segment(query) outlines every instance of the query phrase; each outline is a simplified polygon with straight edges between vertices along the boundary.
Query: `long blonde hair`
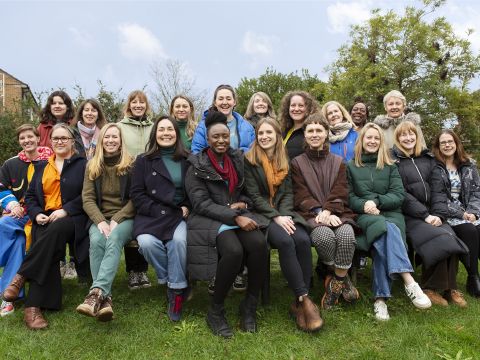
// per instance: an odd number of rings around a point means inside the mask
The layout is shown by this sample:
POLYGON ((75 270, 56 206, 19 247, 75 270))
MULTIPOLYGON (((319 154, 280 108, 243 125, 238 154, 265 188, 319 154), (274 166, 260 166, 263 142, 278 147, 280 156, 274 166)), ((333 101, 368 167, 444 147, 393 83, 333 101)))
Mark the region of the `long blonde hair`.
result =
POLYGON ((410 131, 414 133, 416 137, 416 142, 414 150, 414 156, 419 156, 421 153, 423 148, 421 140, 419 141, 418 131, 414 123, 410 121, 402 121, 396 128, 394 132, 394 144, 401 152, 410 157, 407 150, 401 145, 399 141, 399 137, 402 133, 406 132, 410 132, 410 131))
POLYGON ((105 161, 103 145, 103 140, 108 129, 115 127, 119 132, 121 141, 120 150, 120 159, 119 164, 115 165, 116 171, 117 176, 121 176, 127 174, 132 166, 133 162, 133 158, 128 152, 124 143, 124 140, 121 128, 115 123, 107 123, 101 130, 99 134, 97 146, 93 158, 88 162, 87 166, 89 173, 89 179, 93 181, 102 175, 105 169, 105 161))
POLYGON ((361 159, 363 152, 363 140, 367 131, 372 128, 376 130, 379 134, 380 138, 380 142, 378 152, 376 168, 379 169, 384 169, 385 164, 392 165, 393 161, 390 156, 387 148, 385 144, 385 137, 383 131, 377 124, 373 123, 367 123, 362 129, 359 134, 355 144, 354 152, 355 156, 355 165, 358 167, 363 167, 364 165, 361 159))
POLYGON ((191 99, 189 98, 185 95, 179 94, 181 95, 176 95, 172 100, 170 104, 169 111, 170 116, 174 118, 174 104, 177 99, 182 99, 186 101, 189 105, 190 109, 190 113, 187 120, 186 129, 186 133, 188 137, 189 140, 192 140, 195 131, 198 124, 198 122, 195 118, 195 112, 194 105, 191 99))
POLYGON ((327 109, 330 105, 334 105, 338 107, 338 108, 341 112, 343 117, 342 122, 348 122, 352 124, 354 129, 357 129, 357 127, 353 121, 351 117, 351 116, 347 110, 343 105, 336 101, 329 101, 323 105, 321 111, 321 112, 324 117, 328 122, 327 109))
POLYGON ((279 123, 275 120, 271 118, 262 118, 258 123, 255 130, 255 140, 252 145, 251 149, 246 153, 245 157, 252 165, 257 166, 261 166, 260 157, 262 153, 266 155, 264 151, 260 146, 258 142, 258 132, 260 128, 263 124, 268 124, 272 126, 276 134, 276 141, 273 160, 275 165, 278 170, 284 170, 288 171, 289 167, 289 162, 287 153, 284 145, 282 139, 281 131, 279 123))

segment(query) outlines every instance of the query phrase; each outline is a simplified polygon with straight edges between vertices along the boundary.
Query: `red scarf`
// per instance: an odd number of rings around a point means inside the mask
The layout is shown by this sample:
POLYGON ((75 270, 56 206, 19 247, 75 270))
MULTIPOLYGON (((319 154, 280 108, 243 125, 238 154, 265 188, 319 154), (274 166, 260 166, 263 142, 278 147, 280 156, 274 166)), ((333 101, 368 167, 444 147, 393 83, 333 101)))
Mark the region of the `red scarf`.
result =
POLYGON ((238 183, 238 177, 232 161, 230 157, 225 153, 223 159, 223 169, 219 164, 213 151, 208 147, 207 154, 213 166, 217 173, 221 176, 223 180, 228 181, 229 191, 232 195, 238 183))

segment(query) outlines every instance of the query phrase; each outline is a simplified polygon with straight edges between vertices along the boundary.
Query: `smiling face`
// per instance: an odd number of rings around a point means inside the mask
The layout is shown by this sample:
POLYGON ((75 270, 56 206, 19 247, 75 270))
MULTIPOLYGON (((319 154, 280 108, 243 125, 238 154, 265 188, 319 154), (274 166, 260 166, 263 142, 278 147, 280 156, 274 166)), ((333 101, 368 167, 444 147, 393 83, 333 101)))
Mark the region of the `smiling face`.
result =
POLYGON ((141 99, 137 96, 130 102, 129 107, 131 112, 134 117, 141 117, 145 114, 147 107, 147 105, 145 101, 141 99))
POLYGON ((274 149, 277 142, 277 135, 273 126, 267 123, 263 123, 259 128, 257 132, 257 140, 260 147, 261 148, 266 152, 270 152, 274 149))
POLYGON ((439 146, 440 152, 446 159, 453 158, 456 152, 457 148, 455 141, 452 135, 445 133, 440 135, 439 140, 439 146))
POLYGON ((82 111, 82 121, 84 125, 90 128, 93 128, 96 123, 98 119, 98 110, 90 103, 86 103, 82 111))
POLYGON ((380 146, 380 142, 381 140, 379 132, 374 128, 369 128, 365 133, 365 134, 362 141, 362 147, 365 153, 369 154, 373 154, 378 152, 380 146))
POLYGON ((163 148, 175 146, 177 138, 174 126, 169 119, 163 119, 158 122, 156 134, 156 139, 158 146, 163 148))
POLYGON ((36 136, 32 130, 25 130, 20 133, 18 137, 18 141, 23 150, 27 153, 32 153, 36 152, 38 145, 40 139, 36 136))
POLYGON ((253 105, 253 109, 256 114, 261 115, 265 115, 268 111, 268 105, 267 101, 264 100, 262 96, 258 95, 255 95, 253 105))
POLYGON ((182 98, 177 98, 174 103, 173 106, 173 116, 178 120, 183 121, 187 121, 190 115, 192 110, 188 101, 182 98))
POLYGON ((104 154, 108 155, 112 155, 116 153, 120 150, 121 146, 121 140, 120 133, 119 129, 114 126, 112 126, 107 129, 103 138, 102 143, 104 154))
POLYGON ((70 132, 63 128, 54 129, 51 135, 51 140, 54 153, 59 157, 68 158, 73 154, 74 147, 74 143, 73 138, 70 132))
POLYGON ((305 141, 311 150, 319 150, 323 149, 323 146, 327 138, 328 134, 327 130, 322 125, 317 123, 308 124, 304 132, 305 141))
POLYGON ((54 96, 53 99, 51 106, 50 104, 50 109, 53 116, 57 119, 62 119, 66 113, 67 111, 67 106, 61 96, 54 96))
POLYGON ((291 98, 290 103, 289 110, 289 114, 294 123, 303 123, 306 113, 306 106, 305 101, 303 97, 298 95, 295 95, 291 98))
POLYGON ((398 141, 402 147, 406 150, 407 154, 410 155, 414 154, 417 139, 416 135, 413 131, 409 130, 408 131, 404 131, 398 135, 398 141))
POLYGON ((363 103, 356 103, 353 107, 351 112, 351 116, 354 123, 358 126, 363 126, 365 123, 367 119, 367 108, 365 104, 363 103))
POLYGON ((404 112, 405 106, 402 99, 392 96, 390 97, 389 97, 385 104, 385 109, 387 113, 387 116, 391 118, 397 118, 401 116, 404 112))
POLYGON ((232 116, 233 109, 236 104, 236 102, 233 93, 228 89, 220 89, 217 93, 215 99, 215 105, 219 111, 226 115, 228 117, 232 116))
POLYGON ((218 123, 213 125, 208 129, 208 133, 207 140, 209 145, 213 152, 219 155, 222 155, 227 152, 230 144, 230 132, 228 128, 225 124, 218 123))
POLYGON ((326 111, 327 119, 329 122, 330 126, 332 126, 342 122, 343 120, 343 115, 340 109, 337 105, 333 104, 332 104, 327 107, 326 111))

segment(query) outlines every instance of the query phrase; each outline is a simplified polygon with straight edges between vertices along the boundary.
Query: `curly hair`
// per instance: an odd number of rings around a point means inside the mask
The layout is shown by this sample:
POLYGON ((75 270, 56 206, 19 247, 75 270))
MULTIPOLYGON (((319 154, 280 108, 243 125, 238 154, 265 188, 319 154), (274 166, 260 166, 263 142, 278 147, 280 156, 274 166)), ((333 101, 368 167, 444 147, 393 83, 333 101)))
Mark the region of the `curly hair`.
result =
POLYGON ((61 122, 67 123, 72 126, 75 125, 74 116, 75 118, 75 111, 73 103, 69 95, 65 91, 61 90, 58 90, 51 93, 48 98, 46 104, 40 112, 40 123, 46 124, 51 123, 55 124, 60 121, 61 122), (67 107, 66 112, 63 119, 58 119, 51 113, 51 108, 53 101, 56 96, 60 97, 63 101, 67 107))
POLYGON ((296 96, 300 96, 304 99, 306 108, 305 117, 306 118, 311 114, 319 111, 319 105, 313 96, 307 92, 303 91, 291 91, 286 93, 282 98, 278 114, 278 120, 281 125, 281 127, 283 134, 286 134, 293 125, 293 120, 290 116, 290 104, 292 97, 296 96))

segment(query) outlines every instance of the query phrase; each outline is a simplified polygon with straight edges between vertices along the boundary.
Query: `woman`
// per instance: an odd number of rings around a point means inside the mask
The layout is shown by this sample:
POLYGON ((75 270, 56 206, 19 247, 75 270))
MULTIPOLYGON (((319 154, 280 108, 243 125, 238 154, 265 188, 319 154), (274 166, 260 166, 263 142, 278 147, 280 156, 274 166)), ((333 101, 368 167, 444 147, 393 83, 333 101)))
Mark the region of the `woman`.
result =
MULTIPOLYGON (((151 108, 146 95, 143 91, 135 90, 130 93, 123 109, 124 117, 118 124, 122 131, 124 144, 129 154, 135 158, 140 154, 144 152, 153 124, 151 120, 151 108)), ((128 286, 130 290, 142 288, 149 288, 151 284, 147 276, 148 264, 144 258, 138 251, 138 247, 134 246, 125 246, 125 256, 126 270, 128 274, 128 286)))
MULTIPOLYGON (((480 297, 480 282, 478 270, 478 263, 480 248, 480 179, 477 166, 474 160, 468 157, 458 136, 451 130, 443 130, 435 139, 433 147, 433 153, 438 162, 432 173, 432 187, 439 188, 446 196, 448 212, 446 216, 448 224, 452 227, 456 234, 467 246, 469 250, 469 262, 463 261, 468 274, 466 288, 468 293, 475 297, 480 297)), ((462 295, 458 292, 452 294, 452 301, 454 295, 462 295)))
POLYGON ((360 131, 367 122, 369 118, 369 109, 366 103, 360 98, 356 98, 352 107, 351 108, 350 114, 353 122, 357 128, 357 131, 360 131))
POLYGON ((244 118, 255 128, 259 120, 265 117, 269 117, 276 120, 276 116, 271 99, 266 93, 262 92, 256 92, 250 98, 244 118))
POLYGON ((248 269, 248 285, 245 297, 240 304, 240 328, 247 332, 257 332, 256 311, 259 295, 267 270, 267 246, 263 235, 258 229, 258 224, 249 211, 250 201, 244 194, 243 186, 245 179, 243 171, 243 157, 241 152, 230 148, 230 132, 225 114, 220 112, 210 112, 205 121, 209 147, 197 154, 189 157, 190 166, 186 176, 186 190, 189 195, 193 210, 188 219, 188 230, 187 234, 189 274, 192 280, 209 280, 215 276, 214 292, 207 316, 207 322, 213 333, 228 338, 234 334, 225 317, 224 302, 231 286, 242 265, 245 255, 248 269))
POLYGON ((147 146, 147 152, 136 158, 132 179, 131 196, 137 212, 134 223, 133 234, 139 244, 139 251, 154 268, 157 275, 159 284, 167 284, 167 314, 171 321, 179 321, 182 313, 182 304, 188 294, 186 272, 186 219, 189 213, 189 204, 184 186, 187 163, 186 159, 187 153, 184 149, 180 130, 175 120, 165 115, 156 120, 153 126, 147 146))
POLYGON ((410 121, 414 123, 417 129, 418 139, 422 146, 426 148, 426 144, 424 138, 423 133, 420 126, 421 120, 420 116, 417 113, 411 112, 407 114, 404 113, 407 105, 405 96, 400 92, 396 90, 392 90, 384 96, 383 101, 384 107, 386 111, 386 115, 379 115, 374 119, 374 123, 380 126, 384 132, 385 142, 388 149, 392 148, 394 144, 394 131, 397 125, 404 121, 410 121))
POLYGON ((3 293, 3 300, 8 301, 14 301, 18 296, 21 289, 26 281, 30 283, 29 292, 25 299, 24 321, 29 329, 45 329, 48 325, 40 309, 60 310, 62 301, 62 289, 60 271, 58 264, 64 254, 65 243, 69 238, 74 238, 76 261, 81 265, 88 264, 88 254, 89 242, 86 230, 87 217, 83 210, 81 196, 86 159, 76 154, 74 146, 74 135, 72 130, 67 124, 56 124, 52 130, 51 137, 54 154, 49 158, 47 163, 40 163, 36 165, 35 172, 25 197, 28 215, 33 222, 32 235, 32 246, 15 276, 10 284, 3 293))
POLYGON ((75 128, 75 137, 77 148, 79 154, 84 154, 89 161, 94 155, 100 130, 106 124, 106 120, 103 111, 99 102, 94 99, 87 99, 80 104, 75 117, 76 124, 75 128))
POLYGON ((358 135, 356 127, 346 109, 339 103, 335 101, 330 101, 323 105, 321 112, 327 120, 330 128, 328 137, 330 145, 330 152, 339 156, 341 156, 346 163, 354 157, 354 148, 358 135))
MULTIPOLYGON (((25 250, 29 248, 31 240, 31 223, 27 214, 24 196, 34 173, 34 164, 46 161, 53 153, 50 148, 38 146, 40 139, 37 129, 32 124, 25 124, 16 129, 17 139, 22 149, 18 155, 7 160, 0 169, 0 206, 3 211, 0 220, 0 267, 3 267, 3 272, 0 278, 0 294, 5 289, 19 269, 25 254, 25 250)), ((0 316, 10 315, 14 310, 13 302, 3 301, 0 308, 0 316)))
POLYGON ((302 91, 291 91, 284 96, 281 101, 278 120, 281 126, 283 137, 283 141, 290 160, 303 153, 304 149, 304 133, 302 128, 304 120, 311 114, 319 111, 319 106, 313 96, 306 92, 302 91))
POLYGON ((181 139, 186 150, 190 150, 193 136, 198 122, 195 121, 195 112, 193 103, 190 98, 184 95, 176 95, 172 100, 170 106, 170 116, 174 117, 180 130, 181 139))
POLYGON ((281 269, 294 295, 295 299, 290 308, 291 315, 295 318, 297 326, 300 330, 311 332, 317 331, 322 327, 323 323, 317 307, 308 295, 312 273, 311 242, 307 230, 308 226, 304 219, 293 211, 293 198, 292 185, 289 170, 289 161, 281 137, 281 131, 278 123, 274 120, 266 118, 259 121, 256 130, 256 139, 251 150, 245 155, 245 177, 247 193, 252 200, 254 207, 254 212, 259 215, 261 225, 267 227, 267 239, 273 248, 278 249, 281 269))
POLYGON ((346 167, 342 158, 331 153, 328 146, 329 126, 322 114, 318 113, 309 116, 303 124, 306 148, 304 153, 291 161, 295 209, 304 217, 313 228, 311 236, 320 260, 329 267, 330 274, 326 280, 326 291, 322 299, 322 308, 327 309, 333 308, 341 295, 347 302, 355 302, 359 297, 359 292, 353 285, 348 275, 348 271, 352 264, 356 241, 353 226, 357 226, 354 221, 355 215, 348 207, 348 186, 346 176, 346 167))
POLYGON ((389 314, 385 300, 391 297, 391 284, 393 279, 399 277, 403 280, 406 292, 415 307, 422 309, 431 308, 431 302, 412 277, 413 269, 408 257, 405 241, 405 224, 401 209, 405 194, 401 179, 396 166, 390 158, 385 142, 383 132, 379 126, 373 123, 367 123, 360 133, 355 148, 355 160, 351 160, 347 165, 347 173, 349 185, 349 206, 358 216, 357 223, 364 233, 357 237, 357 247, 364 251, 373 251, 373 291, 375 300, 374 311, 376 319, 383 321, 389 320, 389 314))
POLYGON ((52 144, 50 140, 53 126, 58 123, 65 123, 71 126, 75 126, 75 118, 74 120, 75 113, 73 103, 71 99, 67 93, 61 90, 57 90, 50 94, 45 105, 40 112, 40 123, 37 128, 40 135, 40 141, 39 146, 47 146, 52 148, 52 144))
POLYGON ((99 145, 93 158, 88 162, 85 174, 82 193, 83 207, 91 222, 89 227, 90 249, 90 265, 93 282, 83 303, 78 306, 76 310, 83 315, 95 317, 100 321, 110 321, 113 315, 111 289, 114 278, 118 268, 123 246, 132 239, 134 207, 129 198, 130 184, 130 171, 133 160, 124 147, 122 133, 117 124, 112 123, 106 125, 100 132, 98 139, 99 145))
POLYGON ((220 85, 215 89, 213 100, 209 110, 205 111, 202 119, 198 125, 193 136, 191 150, 194 155, 208 147, 208 135, 206 130, 205 119, 207 115, 210 111, 217 111, 223 113, 227 118, 227 124, 230 131, 230 147, 233 149, 238 149, 244 152, 248 151, 254 139, 255 135, 254 129, 251 124, 247 121, 238 113, 234 111, 237 101, 237 97, 233 88, 229 85, 220 85))
POLYGON ((464 244, 458 240, 450 226, 446 223, 447 207, 446 196, 442 196, 442 189, 432 189, 430 185, 431 175, 436 163, 432 154, 426 149, 422 149, 421 143, 417 141, 418 134, 415 124, 409 121, 404 121, 398 125, 394 132, 395 142, 393 153, 405 190, 405 200, 402 207, 406 225, 406 236, 412 245, 416 253, 422 260, 422 269, 421 286, 434 305, 447 306, 448 302, 444 297, 456 300, 462 298, 457 292, 457 286, 456 279, 458 267, 458 256, 468 252, 464 244))

